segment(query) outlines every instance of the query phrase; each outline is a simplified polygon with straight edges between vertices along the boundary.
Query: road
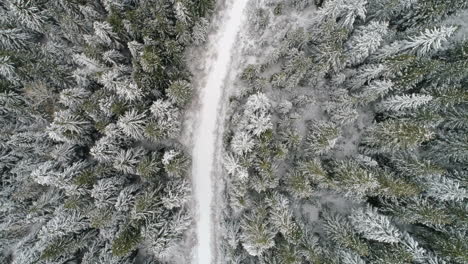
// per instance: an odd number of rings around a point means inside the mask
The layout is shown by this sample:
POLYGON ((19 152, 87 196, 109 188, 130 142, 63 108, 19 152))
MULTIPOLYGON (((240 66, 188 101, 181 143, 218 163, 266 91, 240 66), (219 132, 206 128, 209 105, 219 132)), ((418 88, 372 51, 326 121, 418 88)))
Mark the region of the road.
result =
POLYGON ((248 0, 229 0, 222 12, 221 19, 217 21, 219 30, 209 40, 205 65, 207 69, 201 78, 206 78, 201 83, 199 98, 200 107, 195 119, 196 128, 193 134, 192 171, 194 196, 196 204, 196 230, 197 242, 192 263, 197 264, 212 264, 215 258, 214 229, 213 205, 214 190, 213 173, 216 166, 215 162, 216 144, 219 136, 217 132, 217 121, 222 120, 220 108, 223 95, 223 89, 226 85, 226 81, 233 53, 237 47, 235 44, 238 33, 242 27, 245 10, 248 0))

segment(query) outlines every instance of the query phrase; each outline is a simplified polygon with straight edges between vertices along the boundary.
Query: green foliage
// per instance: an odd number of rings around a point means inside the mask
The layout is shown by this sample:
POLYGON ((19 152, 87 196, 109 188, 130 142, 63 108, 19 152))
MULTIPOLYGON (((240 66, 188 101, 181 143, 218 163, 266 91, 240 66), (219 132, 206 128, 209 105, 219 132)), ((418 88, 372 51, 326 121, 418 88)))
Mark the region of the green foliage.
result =
POLYGON ((379 185, 377 192, 381 195, 387 197, 401 198, 412 197, 420 194, 422 190, 420 186, 416 183, 411 181, 406 178, 400 177, 390 173, 386 172, 377 172, 377 178, 379 185))
POLYGON ((260 207, 257 212, 247 216, 246 215, 241 224, 241 227, 243 231, 241 239, 243 246, 248 253, 253 256, 258 256, 262 254, 268 249, 275 245, 274 238, 276 234, 271 225, 267 222, 266 215, 266 211, 260 207))
POLYGON ((456 231, 453 233, 442 233, 438 232, 430 235, 431 236, 430 241, 432 242, 431 246, 436 252, 449 259, 455 263, 464 263, 468 261, 467 246, 466 239, 467 237, 465 231, 456 231))
POLYGON ((86 169, 74 178, 74 184, 75 184, 79 186, 84 186, 88 187, 93 185, 95 184, 97 180, 97 176, 95 171, 92 169, 86 169))
POLYGON ((371 153, 376 152, 392 152, 400 150, 405 150, 412 151, 418 148, 423 143, 433 138, 433 132, 428 128, 412 123, 393 120, 388 120, 388 121, 380 123, 370 129, 367 134, 362 140, 363 148, 371 153))
POLYGON ((153 156, 147 156, 140 161, 137 167, 137 171, 140 176, 149 181, 153 181, 156 180, 157 174, 159 172, 160 168, 160 164, 155 155, 151 155, 153 156))
POLYGON ((177 105, 182 106, 186 106, 184 105, 188 104, 192 97, 192 89, 187 81, 181 80, 171 83, 171 84, 167 90, 167 95, 171 101, 177 105))
POLYGON ((212 0, 195 0, 197 1, 193 1, 192 8, 193 11, 192 12, 197 16, 204 17, 208 15, 214 8, 215 2, 212 0))
POLYGON ((347 219, 340 215, 325 211, 321 215, 323 223, 323 227, 325 231, 328 238, 339 246, 347 248, 352 250, 357 253, 361 256, 365 256, 369 255, 369 248, 367 244, 355 233, 353 231, 351 224, 347 219))
POLYGON ((301 199, 310 197, 313 193, 313 189, 309 180, 306 174, 302 172, 294 171, 288 174, 287 182, 288 188, 291 194, 296 198, 301 199))
POLYGON ((340 129, 335 125, 331 123, 320 122, 318 123, 312 123, 310 126, 310 132, 306 139, 306 146, 307 150, 311 153, 322 154, 326 153, 332 149, 335 145, 337 140, 340 135, 340 129))
POLYGON ((112 254, 119 257, 127 255, 136 248, 142 238, 140 228, 136 227, 130 224, 125 226, 121 232, 117 236, 112 243, 112 254))
POLYGON ((364 195, 368 195, 378 188, 379 186, 375 173, 361 166, 353 160, 347 160, 334 163, 334 170, 331 178, 333 182, 334 187, 351 196, 356 195, 359 197, 364 195))

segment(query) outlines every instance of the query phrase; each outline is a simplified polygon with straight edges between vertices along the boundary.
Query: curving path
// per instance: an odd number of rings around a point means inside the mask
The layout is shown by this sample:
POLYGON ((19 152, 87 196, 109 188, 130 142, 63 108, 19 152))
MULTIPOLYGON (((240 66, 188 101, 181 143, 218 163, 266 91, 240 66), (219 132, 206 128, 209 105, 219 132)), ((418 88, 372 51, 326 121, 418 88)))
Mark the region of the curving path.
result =
POLYGON ((214 262, 216 256, 214 243, 215 239, 213 232, 215 224, 213 214, 213 202, 214 192, 213 173, 216 166, 215 162, 216 144, 218 139, 217 126, 217 121, 221 119, 220 112, 221 101, 226 78, 228 74, 233 52, 236 48, 236 41, 238 33, 241 29, 244 13, 248 0, 228 0, 226 6, 222 12, 222 18, 218 21, 219 25, 218 30, 208 44, 209 49, 206 58, 206 62, 207 70, 202 78, 203 87, 199 87, 200 95, 200 108, 195 120, 196 126, 193 136, 193 142, 192 173, 194 189, 194 196, 196 203, 196 230, 197 242, 192 263, 197 264, 209 264, 214 262))

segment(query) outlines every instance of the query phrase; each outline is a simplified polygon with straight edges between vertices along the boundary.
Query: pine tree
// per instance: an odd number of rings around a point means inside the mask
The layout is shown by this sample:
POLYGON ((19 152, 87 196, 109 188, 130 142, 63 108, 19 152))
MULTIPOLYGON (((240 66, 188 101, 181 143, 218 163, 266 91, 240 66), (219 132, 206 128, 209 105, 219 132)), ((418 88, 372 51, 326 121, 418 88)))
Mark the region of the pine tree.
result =
POLYGON ((430 23, 438 22, 447 17, 448 15, 456 13, 468 7, 467 1, 460 0, 456 0, 449 2, 442 1, 436 0, 430 0, 422 2, 416 1, 415 2, 408 11, 399 22, 400 26, 404 28, 418 27, 422 27, 430 23))
POLYGON ((414 150, 419 147, 423 143, 433 138, 433 132, 428 128, 423 127, 416 124, 412 124, 408 122, 404 122, 393 120, 388 120, 377 124, 375 126, 369 129, 366 136, 362 139, 363 149, 366 152, 372 153, 385 152, 394 152, 398 150, 414 150))
POLYGON ((323 223, 323 228, 328 238, 336 244, 341 247, 347 248, 355 252, 360 256, 367 256, 369 253, 369 248, 367 244, 354 232, 350 222, 343 216, 339 214, 333 213, 329 211, 323 211, 320 216, 323 223))
POLYGON ((412 94, 410 95, 406 95, 398 96, 400 95, 393 96, 385 100, 380 103, 379 108, 382 111, 393 111, 397 112, 405 110, 414 110, 424 105, 429 104, 433 97, 429 95, 412 94))
POLYGON ((278 164, 272 160, 267 158, 268 159, 260 159, 255 161, 254 166, 254 174, 250 175, 251 181, 251 187, 259 193, 264 192, 270 189, 273 189, 277 187, 279 183, 278 168, 278 164))
POLYGON ((128 212, 133 206, 136 198, 135 194, 139 191, 140 187, 141 186, 135 185, 131 185, 126 187, 121 191, 120 192, 115 205, 114 205, 117 211, 122 212, 128 212))
POLYGON ((404 223, 413 224, 418 223, 429 227, 436 228, 445 225, 452 224, 454 220, 449 211, 440 204, 422 197, 413 197, 398 201, 388 201, 384 203, 383 211, 390 213, 398 218, 398 220, 404 223))
POLYGON ((183 177, 187 171, 189 165, 189 161, 185 154, 179 151, 175 150, 170 150, 165 152, 162 161, 162 163, 166 172, 169 175, 173 177, 183 177))
POLYGON ((252 136, 245 132, 241 131, 234 135, 234 136, 231 142, 231 147, 234 153, 240 156, 246 155, 247 154, 252 151, 252 150, 254 146, 254 142, 252 136))
POLYGON ((309 179, 308 179, 307 175, 303 172, 295 171, 293 171, 288 173, 287 182, 286 180, 287 187, 292 196, 299 199, 303 199, 311 197, 313 193, 313 189, 309 179))
POLYGON ((401 175, 396 175, 387 171, 376 171, 377 177, 379 184, 377 191, 378 194, 385 197, 393 198, 397 199, 398 198, 412 197, 417 195, 421 193, 422 189, 419 185, 417 181, 408 178, 411 177, 405 177, 401 175))
POLYGON ((126 112, 124 116, 120 117, 116 125, 122 130, 122 132, 126 135, 135 139, 140 140, 145 138, 144 133, 146 121, 146 113, 139 113, 136 109, 132 109, 126 112))
POLYGON ((209 23, 205 18, 201 18, 195 23, 192 34, 192 39, 194 44, 196 45, 200 45, 204 43, 207 39, 207 35, 209 23))
POLYGON ((410 153, 396 153, 392 157, 392 161, 395 165, 395 169, 400 172, 404 175, 407 175, 413 177, 423 177, 421 178, 429 177, 433 175, 441 175, 447 172, 445 169, 439 165, 435 164, 432 160, 424 158, 419 157, 414 153, 408 152, 410 153))
POLYGON ((359 255, 353 253, 349 251, 341 251, 340 254, 340 258, 343 264, 365 264, 365 261, 360 258, 359 255))
POLYGON ((388 80, 375 80, 370 82, 368 82, 370 83, 361 87, 360 92, 355 95, 357 103, 357 104, 361 105, 365 105, 381 98, 388 94, 392 89, 394 85, 392 81, 388 80))
POLYGON ((170 100, 175 104, 180 106, 184 106, 188 103, 192 96, 192 89, 190 85, 187 81, 181 80, 172 83, 167 90, 167 94, 170 100))
POLYGON ((93 187, 90 196, 94 198, 94 202, 97 208, 105 208, 109 206, 113 206, 117 201, 119 193, 121 188, 124 184, 124 178, 117 176, 113 177, 99 180, 93 187))
POLYGON ((340 129, 335 125, 331 123, 321 122, 311 123, 309 127, 310 132, 307 136, 306 141, 306 146, 308 151, 313 154, 323 154, 329 151, 335 146, 336 142, 340 135, 340 129))
POLYGON ((122 257, 127 255, 136 248, 139 243, 141 239, 141 231, 139 227, 135 227, 130 224, 127 226, 123 227, 121 231, 117 235, 116 239, 112 243, 112 254, 118 257, 122 257))
POLYGON ((137 174, 147 181, 152 181, 157 180, 158 172, 159 174, 161 167, 161 163, 159 158, 158 160, 158 156, 156 153, 152 152, 151 154, 146 156, 139 162, 137 166, 136 173, 137 174))
POLYGON ((9 17, 15 20, 15 22, 26 28, 37 31, 41 32, 44 24, 47 18, 44 11, 39 9, 36 5, 35 7, 32 2, 26 2, 17 0, 9 1, 9 8, 8 12, 9 17))
POLYGON ((113 32, 112 27, 108 22, 97 22, 97 21, 93 23, 95 36, 97 37, 99 42, 106 45, 111 47, 115 46, 118 47, 118 38, 117 34, 113 32))
POLYGON ((419 56, 429 55, 439 50, 443 47, 442 45, 456 31, 457 27, 451 26, 442 26, 442 27, 430 29, 427 29, 418 36, 409 37, 409 40, 402 41, 400 51, 409 50, 413 53, 415 53, 419 56))
POLYGON ((32 37, 18 28, 13 28, 15 29, 1 29, 0 32, 0 48, 3 50, 18 50, 27 46, 28 42, 32 37))
POLYGON ((16 68, 11 60, 10 56, 4 56, 0 57, 0 76, 13 83, 17 83, 19 81, 18 80, 17 76, 15 67, 16 68))
POLYGON ((267 222, 265 213, 265 209, 259 208, 256 212, 245 216, 242 220, 241 225, 242 233, 241 238, 242 244, 244 248, 250 255, 254 256, 258 256, 263 254, 267 249, 272 248, 275 244, 274 238, 276 234, 271 225, 267 222))
POLYGON ((374 240, 379 242, 388 243, 396 243, 400 242, 401 238, 401 234, 399 230, 394 226, 386 216, 379 214, 375 208, 368 206, 368 207, 355 210, 350 217, 350 219, 354 229, 367 239, 374 240))
POLYGON ((356 70, 353 76, 348 80, 349 84, 348 85, 350 90, 352 91, 356 90, 365 84, 384 75, 385 73, 386 68, 384 64, 374 64, 368 63, 370 64, 365 64, 356 69, 356 70))
POLYGON ((383 41, 383 37, 387 34, 388 23, 383 22, 371 21, 370 23, 355 30, 355 32, 347 43, 349 58, 347 64, 351 65, 355 65, 361 63, 370 55, 376 51, 383 41))
POLYGON ((360 198, 371 193, 379 187, 379 184, 374 173, 360 166, 359 164, 352 160, 338 161, 334 165, 333 177, 332 179, 334 188, 336 188, 347 195, 347 196, 360 198))
POLYGON ((291 243, 296 243, 296 241, 299 229, 293 218, 292 212, 289 208, 290 204, 289 200, 284 196, 274 192, 268 200, 268 204, 272 209, 270 213, 271 215, 270 220, 273 227, 277 230, 283 235, 285 239, 291 243))
POLYGON ((162 198, 162 203, 165 208, 169 210, 173 210, 175 208, 180 208, 184 206, 188 202, 190 198, 191 189, 188 181, 184 179, 176 179, 169 182, 164 189, 165 194, 162 198))
POLYGON ((180 135, 181 126, 180 111, 175 105, 168 101, 164 101, 160 99, 154 102, 150 109, 151 113, 152 113, 155 120, 151 118, 145 129, 145 135, 149 138, 154 141, 162 140, 168 138, 176 138, 180 135))
POLYGON ((59 102, 65 106, 73 110, 74 110, 80 106, 91 94, 90 92, 85 89, 81 88, 73 88, 64 90, 60 93, 60 97, 59 102))
POLYGON ((428 188, 425 195, 434 199, 442 201, 462 201, 468 198, 468 194, 467 190, 460 185, 460 183, 447 177, 439 175, 434 175, 427 180, 426 185, 428 188))
POLYGON ((63 111, 55 112, 54 120, 51 124, 48 129, 48 135, 54 140, 62 142, 77 144, 86 144, 90 142, 92 129, 92 124, 87 118, 80 115, 69 110, 65 110, 63 111))
POLYGON ((447 132, 443 134, 439 134, 436 140, 432 142, 430 150, 430 159, 450 164, 451 163, 456 163, 461 164, 468 160, 468 136, 462 133, 453 131, 455 132, 447 132))
POLYGON ((143 158, 144 155, 146 154, 144 149, 140 148, 131 148, 129 149, 123 150, 123 149, 118 151, 113 159, 113 167, 117 170, 127 174, 136 174, 137 172, 137 167, 140 162, 143 158))

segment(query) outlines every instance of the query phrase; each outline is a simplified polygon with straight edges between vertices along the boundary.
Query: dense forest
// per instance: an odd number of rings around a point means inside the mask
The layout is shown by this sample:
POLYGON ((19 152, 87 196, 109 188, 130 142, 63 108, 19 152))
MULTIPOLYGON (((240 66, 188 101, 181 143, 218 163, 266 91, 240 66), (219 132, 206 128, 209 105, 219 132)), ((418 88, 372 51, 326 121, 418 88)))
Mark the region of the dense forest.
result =
MULTIPOLYGON (((222 144, 223 152, 222 199, 215 204, 222 207, 221 225, 215 247, 218 251, 217 263, 248 264, 405 264, 468 264, 468 42, 465 38, 468 20, 468 0, 251 0, 247 11, 248 20, 241 34, 249 43, 241 45, 240 71, 230 92, 222 144)), ((213 27, 215 10, 222 9, 224 1, 204 0, 1 0, 0 5, 0 264, 78 264, 177 263, 174 255, 191 254, 181 243, 195 223, 192 205, 191 152, 181 141, 184 120, 196 95, 188 54, 196 47, 204 49, 213 27)))
POLYGON ((0 263, 133 263, 139 259, 141 263, 158 263, 177 242, 191 224, 191 214, 186 205, 191 191, 189 174, 190 158, 177 140, 180 130, 181 116, 192 95, 189 72, 183 57, 187 46, 200 45, 206 40, 209 16, 215 4, 210 0, 184 1, 162 0, 100 0, 5 0, 0 3, 0 184, 0 263))
POLYGON ((306 263, 380 264, 401 263, 468 263, 468 133, 468 42, 461 37, 465 29, 449 21, 455 16, 466 22, 468 1, 419 0, 331 0, 320 3, 304 0, 283 1, 271 0, 254 6, 249 15, 250 36, 256 41, 245 52, 255 63, 246 64, 238 78, 236 93, 230 99, 230 113, 224 140, 224 165, 227 172, 225 218, 222 250, 227 263, 297 264, 306 263))

